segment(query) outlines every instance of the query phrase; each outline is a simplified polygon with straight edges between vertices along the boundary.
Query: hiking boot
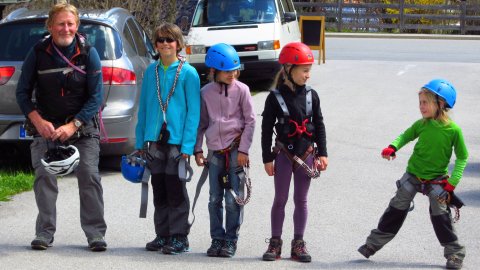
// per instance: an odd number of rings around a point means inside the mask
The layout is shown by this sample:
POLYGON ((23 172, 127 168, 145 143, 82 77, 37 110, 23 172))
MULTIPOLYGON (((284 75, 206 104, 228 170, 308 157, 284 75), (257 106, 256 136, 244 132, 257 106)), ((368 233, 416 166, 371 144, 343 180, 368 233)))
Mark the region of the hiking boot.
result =
POLYGON ((463 265, 463 260, 454 255, 452 255, 447 259, 446 266, 447 269, 461 269, 463 265))
POLYGON ((168 239, 167 237, 162 237, 157 235, 155 239, 150 242, 149 241, 146 245, 146 249, 150 251, 157 251, 161 250, 163 246, 167 243, 168 239))
POLYGON ((222 249, 224 241, 219 239, 212 239, 212 242, 210 247, 207 251, 207 256, 212 257, 218 257, 221 249, 222 249))
POLYGON ((88 241, 88 246, 90 250, 96 252, 105 251, 107 248, 107 244, 103 237, 98 237, 94 238, 89 238, 88 241))
POLYGON ((269 245, 266 252, 263 255, 263 260, 266 261, 273 261, 277 259, 281 258, 281 253, 283 241, 281 239, 277 239, 271 238, 270 239, 266 239, 265 243, 269 243, 269 245))
POLYGON ((35 250, 45 250, 49 247, 52 247, 53 245, 54 238, 49 239, 45 237, 41 236, 36 236, 34 240, 31 243, 31 248, 35 250))
POLYGON ((220 251, 219 256, 222 257, 233 257, 235 254, 237 247, 237 243, 236 241, 226 240, 224 243, 224 244, 220 251))
POLYGON ((311 257, 307 250, 306 246, 306 242, 303 240, 292 240, 291 245, 291 258, 300 262, 311 262, 311 257))
POLYGON ((362 254, 364 257, 368 259, 368 258, 376 253, 376 251, 371 247, 366 244, 365 244, 358 248, 358 252, 362 254))
POLYGON ((189 250, 189 244, 187 236, 183 235, 173 235, 170 239, 168 243, 163 246, 162 251, 164 254, 168 254, 175 255, 184 252, 188 252, 189 250))

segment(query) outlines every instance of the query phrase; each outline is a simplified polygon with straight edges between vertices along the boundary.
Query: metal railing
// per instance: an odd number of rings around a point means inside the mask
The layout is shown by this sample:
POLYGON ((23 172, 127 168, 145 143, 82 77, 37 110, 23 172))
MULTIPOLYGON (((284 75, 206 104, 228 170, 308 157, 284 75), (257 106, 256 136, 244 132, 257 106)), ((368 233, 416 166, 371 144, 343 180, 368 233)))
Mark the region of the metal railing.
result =
POLYGON ((409 4, 402 0, 397 1, 393 4, 375 3, 344 3, 343 0, 331 1, 298 0, 293 2, 299 15, 308 16, 325 16, 326 20, 326 29, 332 31, 386 32, 415 33, 456 34, 480 34, 480 5, 476 4, 470 4, 464 1, 451 4, 441 5, 423 5, 409 4))

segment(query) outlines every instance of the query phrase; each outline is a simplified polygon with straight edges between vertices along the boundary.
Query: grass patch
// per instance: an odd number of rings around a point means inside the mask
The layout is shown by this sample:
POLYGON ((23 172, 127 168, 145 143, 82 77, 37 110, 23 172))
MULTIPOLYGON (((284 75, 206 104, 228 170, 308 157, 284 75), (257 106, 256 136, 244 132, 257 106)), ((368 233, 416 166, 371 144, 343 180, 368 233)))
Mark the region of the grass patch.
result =
POLYGON ((18 171, 15 172, 11 171, 5 171, 1 170, 0 173, 0 201, 9 201, 12 196, 22 192, 32 190, 34 181, 34 176, 32 172, 28 172, 18 171))

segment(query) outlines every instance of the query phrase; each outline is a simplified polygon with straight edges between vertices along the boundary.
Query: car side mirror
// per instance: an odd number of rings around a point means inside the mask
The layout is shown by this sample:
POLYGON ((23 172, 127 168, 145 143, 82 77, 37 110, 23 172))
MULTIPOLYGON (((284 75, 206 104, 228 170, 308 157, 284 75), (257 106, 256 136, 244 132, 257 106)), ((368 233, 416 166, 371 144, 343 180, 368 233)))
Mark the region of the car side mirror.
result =
POLYGON ((297 19, 296 16, 295 12, 285 12, 283 18, 283 22, 291 22, 296 20, 297 19))

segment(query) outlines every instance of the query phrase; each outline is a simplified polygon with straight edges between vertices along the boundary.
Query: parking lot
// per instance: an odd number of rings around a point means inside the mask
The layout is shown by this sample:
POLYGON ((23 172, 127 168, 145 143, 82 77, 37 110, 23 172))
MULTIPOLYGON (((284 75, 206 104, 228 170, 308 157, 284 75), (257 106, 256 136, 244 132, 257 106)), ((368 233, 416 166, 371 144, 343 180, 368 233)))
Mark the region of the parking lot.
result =
MULTIPOLYGON (((401 48, 412 45, 408 40, 373 42, 378 48, 369 47, 371 55, 365 60, 354 49, 368 44, 367 40, 332 38, 327 39, 327 63, 313 67, 310 85, 319 92, 327 133, 327 142, 330 167, 311 186, 309 196, 309 218, 305 238, 313 263, 303 264, 289 260, 290 241, 293 235, 292 214, 292 199, 288 204, 284 228, 284 244, 283 259, 276 262, 262 262, 261 256, 267 247, 264 239, 270 237, 270 209, 273 198, 273 179, 265 174, 261 160, 260 139, 261 114, 267 91, 253 96, 257 117, 257 127, 250 155, 253 192, 251 201, 245 208, 244 223, 240 231, 237 254, 233 259, 210 258, 204 255, 210 243, 207 203, 208 199, 208 187, 204 187, 196 209, 196 221, 189 236, 192 252, 173 257, 144 250, 145 243, 154 237, 152 195, 146 219, 139 219, 140 186, 124 181, 119 173, 106 171, 102 172, 105 201, 105 215, 108 227, 106 239, 110 248, 104 253, 92 253, 86 247, 86 240, 80 228, 78 192, 75 180, 70 176, 60 180, 57 205, 58 219, 54 247, 44 252, 31 251, 29 244, 33 238, 36 213, 33 192, 27 192, 14 197, 11 202, 0 202, 0 259, 3 269, 144 269, 160 268, 175 269, 210 269, 214 268, 253 269, 443 269, 445 262, 442 249, 436 239, 429 219, 427 199, 420 194, 415 198, 415 210, 410 213, 400 232, 393 241, 369 260, 365 260, 356 250, 364 241, 370 230, 374 228, 395 191, 395 182, 404 172, 413 144, 408 145, 399 151, 396 160, 389 162, 380 158, 380 150, 420 117, 417 92, 422 85, 433 78, 442 77, 452 81, 458 90, 458 99, 451 117, 462 127, 470 156, 464 176, 456 191, 467 205, 461 211, 461 219, 457 225, 460 241, 467 246, 467 256, 464 262, 464 269, 477 269, 480 264, 480 152, 480 126, 478 122, 480 93, 479 88, 480 61, 470 62, 462 61, 465 55, 479 49, 480 42, 456 45, 468 47, 456 58, 448 53, 449 61, 435 60, 435 52, 426 60, 417 61, 405 49, 403 58, 390 51, 392 56, 384 58, 381 54, 388 51, 388 47, 401 48), (340 49, 349 50, 351 60, 342 58, 340 49)), ((447 53, 441 48, 453 48, 452 41, 435 42, 439 51, 447 53)), ((193 197, 196 181, 189 184, 189 194, 193 197)), ((201 171, 194 165, 196 179, 201 171)), ((412 41, 416 44, 431 44, 412 41)))

